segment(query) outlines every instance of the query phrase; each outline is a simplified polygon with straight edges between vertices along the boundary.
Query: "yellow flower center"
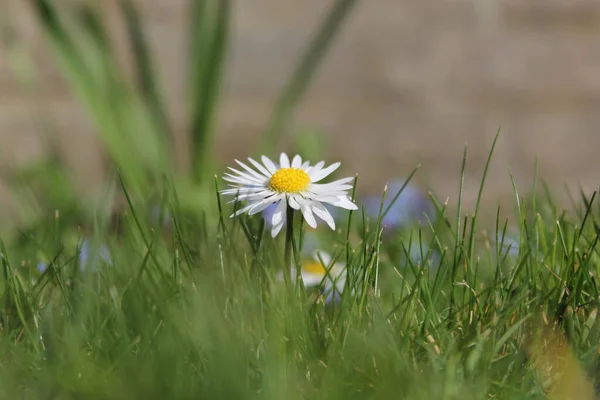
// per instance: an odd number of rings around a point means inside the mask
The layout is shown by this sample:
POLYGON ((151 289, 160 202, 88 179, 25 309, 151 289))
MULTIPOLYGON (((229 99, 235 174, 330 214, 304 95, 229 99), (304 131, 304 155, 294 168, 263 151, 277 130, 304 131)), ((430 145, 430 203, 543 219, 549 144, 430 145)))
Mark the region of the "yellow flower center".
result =
POLYGON ((269 181, 269 187, 276 192, 293 193, 297 193, 306 189, 310 182, 310 177, 304 170, 295 168, 282 168, 272 175, 269 181))
POLYGON ((312 274, 321 275, 325 276, 324 275, 326 274, 326 270, 323 265, 319 262, 315 261, 311 261, 304 263, 303 268, 304 272, 312 274))

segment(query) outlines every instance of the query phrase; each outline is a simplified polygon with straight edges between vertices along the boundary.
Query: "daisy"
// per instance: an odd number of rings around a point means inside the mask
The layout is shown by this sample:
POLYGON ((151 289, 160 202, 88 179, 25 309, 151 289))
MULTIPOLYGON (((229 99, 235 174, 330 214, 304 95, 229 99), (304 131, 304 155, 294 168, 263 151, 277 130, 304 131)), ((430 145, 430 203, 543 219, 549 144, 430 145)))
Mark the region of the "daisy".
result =
MULTIPOLYGON (((347 272, 345 264, 340 262, 332 263, 332 258, 329 254, 322 252, 314 252, 313 258, 302 263, 300 274, 305 287, 310 288, 320 287, 325 297, 325 303, 328 304, 339 301, 344 290, 347 277, 347 272)), ((291 267, 290 272, 291 276, 295 277, 297 273, 295 267, 291 267)), ((283 280, 283 273, 281 271, 277 276, 278 280, 283 280)))
POLYGON ((284 224, 287 207, 301 211, 305 220, 310 227, 316 228, 317 224, 315 216, 324 221, 331 229, 335 230, 335 222, 333 217, 323 204, 328 204, 354 211, 358 208, 349 197, 347 191, 352 188, 353 177, 340 179, 330 183, 318 183, 333 172, 340 166, 339 162, 324 168, 324 160, 312 166, 307 162, 303 162, 299 155, 294 156, 291 162, 285 153, 281 153, 278 166, 266 156, 261 157, 262 165, 251 158, 247 158, 255 169, 235 159, 244 171, 228 167, 234 173, 226 173, 223 179, 229 182, 229 188, 220 192, 224 195, 235 195, 233 202, 246 201, 247 205, 230 216, 233 217, 246 212, 250 215, 260 213, 270 205, 275 204, 276 208, 271 218, 271 233, 274 238, 281 230, 284 224))

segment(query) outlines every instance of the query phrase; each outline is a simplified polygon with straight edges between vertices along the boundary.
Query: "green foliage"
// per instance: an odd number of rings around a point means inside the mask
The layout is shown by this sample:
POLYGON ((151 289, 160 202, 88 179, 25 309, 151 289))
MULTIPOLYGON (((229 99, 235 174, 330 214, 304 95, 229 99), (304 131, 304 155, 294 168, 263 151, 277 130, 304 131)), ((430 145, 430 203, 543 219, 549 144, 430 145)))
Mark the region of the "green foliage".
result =
MULTIPOLYGON (((384 245, 395 236, 381 236, 380 219, 349 222, 348 229, 318 235, 319 248, 347 261, 349 280, 340 301, 328 304, 317 293, 287 286, 276 277, 282 266, 282 238, 272 239, 260 216, 229 219, 230 206, 219 205, 220 213, 199 222, 180 212, 176 193, 163 189, 161 216, 172 215, 164 224, 146 218, 147 203, 133 199, 122 181, 127 207, 112 220, 99 214, 87 238, 94 244, 83 259, 84 244, 59 217, 46 224, 41 223, 23 240, 0 246, 2 257, 0 293, 0 386, 3 397, 104 398, 160 397, 173 398, 448 398, 544 398, 565 392, 585 399, 595 376, 599 336, 597 279, 600 268, 597 221, 598 203, 595 195, 583 198, 574 213, 562 212, 537 198, 535 204, 519 197, 520 240, 517 253, 504 250, 503 242, 479 241, 482 229, 467 216, 461 226, 470 226, 477 240, 463 240, 471 234, 454 231, 446 209, 440 209, 439 224, 410 229, 409 234, 419 239, 404 246, 419 246, 422 255, 439 250, 440 258, 398 259, 384 245), (546 352, 555 335, 563 335, 568 344, 546 352), (41 274, 35 266, 43 253, 49 266, 41 274), (110 259, 100 252, 100 243, 109 247, 110 259), (547 208, 548 214, 530 212, 547 208), (562 381, 556 370, 570 379, 562 381)), ((507 230, 498 211, 499 232, 507 230)), ((306 235, 299 226, 296 237, 306 235)))
POLYGON ((211 141, 213 134, 213 121, 215 117, 215 108, 217 104, 219 86, 224 64, 231 5, 229 0, 218 0, 216 1, 194 1, 191 13, 190 34, 190 53, 191 57, 189 82, 192 89, 190 94, 191 114, 190 131, 192 146, 193 173, 196 179, 201 181, 210 178, 210 169, 211 141))
MULTIPOLYGON (((90 2, 82 3, 73 9, 60 8, 48 0, 32 1, 41 26, 67 81, 75 94, 92 117, 98 136, 102 141, 115 164, 123 173, 136 191, 146 191, 160 174, 166 172, 168 164, 167 137, 156 122, 155 102, 149 102, 128 83, 123 73, 119 68, 105 26, 98 9, 90 2)), ((127 20, 132 27, 130 31, 135 32, 134 18, 129 11, 127 20)), ((142 46, 134 40, 135 54, 139 54, 142 46)))

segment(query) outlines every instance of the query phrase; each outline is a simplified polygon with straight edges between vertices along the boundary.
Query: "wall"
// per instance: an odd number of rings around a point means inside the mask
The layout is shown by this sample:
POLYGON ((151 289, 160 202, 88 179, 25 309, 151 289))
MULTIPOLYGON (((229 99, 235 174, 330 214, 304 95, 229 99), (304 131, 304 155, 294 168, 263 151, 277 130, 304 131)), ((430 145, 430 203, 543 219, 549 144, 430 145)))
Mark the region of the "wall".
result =
MULTIPOLYGON (((455 202, 463 147, 468 143, 467 202, 473 204, 489 147, 499 125, 502 129, 487 188, 488 201, 506 203, 513 199, 509 168, 524 192, 531 186, 535 156, 539 157, 540 175, 560 192, 564 183, 575 189, 580 184, 589 191, 597 187, 600 168, 598 159, 600 116, 600 3, 592 0, 422 0, 362 0, 357 7, 296 114, 292 133, 302 128, 320 128, 329 136, 331 159, 342 159, 345 173, 359 173, 362 192, 380 191, 386 180, 405 175, 418 163, 422 163, 421 180, 431 185, 439 196, 455 202)), ((276 97, 331 1, 315 0, 237 0, 228 68, 219 124, 219 161, 226 164, 234 157, 245 157, 264 128, 276 97)), ((10 70, 6 53, 0 53, 0 150, 6 160, 21 162, 40 156, 39 137, 49 134, 39 129, 39 109, 56 128, 82 187, 93 190, 101 179, 103 160, 84 111, 79 108, 52 65, 52 60, 23 0, 7 0, 9 17, 32 50, 41 75, 42 89, 33 95, 21 87, 10 70)), ((182 104, 185 93, 182 72, 184 63, 186 0, 143 0, 143 10, 153 46, 159 56, 162 78, 171 106, 180 152, 185 153, 183 138, 186 126, 182 104)), ((117 39, 122 35, 114 0, 104 2, 117 39)))

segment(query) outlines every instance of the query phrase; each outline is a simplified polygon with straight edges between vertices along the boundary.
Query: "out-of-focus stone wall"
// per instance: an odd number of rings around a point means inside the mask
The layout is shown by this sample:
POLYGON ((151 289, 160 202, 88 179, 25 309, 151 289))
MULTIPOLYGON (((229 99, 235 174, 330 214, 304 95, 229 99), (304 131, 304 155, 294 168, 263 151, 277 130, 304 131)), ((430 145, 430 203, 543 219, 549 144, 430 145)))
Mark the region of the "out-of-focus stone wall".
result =
MULTIPOLYGON (((508 169, 512 172, 521 190, 525 191, 532 183, 535 156, 539 159, 540 175, 560 191, 565 183, 576 189, 579 184, 589 190, 597 187, 600 174, 600 18, 600 3, 593 0, 456 0, 452 1, 364 0, 358 4, 296 114, 292 133, 304 128, 319 128, 329 136, 331 160, 342 159, 345 173, 358 173, 362 191, 380 191, 386 180, 405 175, 417 164, 422 163, 421 181, 429 184, 440 197, 456 200, 463 147, 468 144, 468 165, 465 183, 467 203, 473 204, 489 148, 499 126, 503 127, 487 185, 486 200, 505 202, 513 198, 508 169)), ((235 4, 232 38, 219 124, 219 159, 223 164, 235 157, 245 157, 264 129, 277 96, 314 31, 333 1, 315 0, 237 0, 235 4)), ((102 158, 88 119, 61 80, 24 0, 4 0, 3 12, 29 45, 41 76, 42 89, 32 96, 17 83, 3 49, 0 55, 0 151, 5 159, 23 161, 40 155, 39 135, 48 135, 40 127, 40 114, 55 126, 55 131, 64 141, 67 154, 82 187, 93 188, 101 179, 102 158)), ((185 154, 184 85, 186 0, 139 0, 169 102, 180 151, 185 154)), ((115 0, 104 0, 116 38, 123 38, 115 0)))

